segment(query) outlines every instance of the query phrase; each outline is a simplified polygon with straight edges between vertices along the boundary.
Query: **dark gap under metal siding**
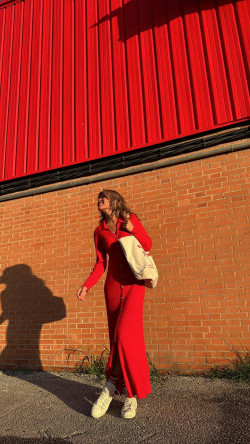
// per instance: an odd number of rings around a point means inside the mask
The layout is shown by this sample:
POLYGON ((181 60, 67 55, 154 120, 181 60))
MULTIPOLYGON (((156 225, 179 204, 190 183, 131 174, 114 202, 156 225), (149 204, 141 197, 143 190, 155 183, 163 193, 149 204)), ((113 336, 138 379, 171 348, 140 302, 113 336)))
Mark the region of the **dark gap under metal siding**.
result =
MULTIPOLYGON (((93 160, 77 165, 74 165, 20 178, 4 181, 0 185, 0 196, 2 196, 22 191, 75 179, 94 176, 101 173, 148 164, 152 164, 163 159, 173 159, 181 155, 199 152, 208 148, 221 146, 228 143, 238 141, 243 141, 250 138, 250 120, 240 126, 228 128, 222 131, 208 132, 198 136, 196 138, 190 137, 183 138, 177 142, 161 143, 161 144, 141 149, 109 156, 101 159, 93 160)), ((221 152, 218 148, 218 154, 221 152)))
POLYGON ((0 3, 0 180, 4 182, 52 170, 80 165, 86 162, 86 167, 94 160, 100 163, 111 156, 121 154, 125 157, 142 147, 145 155, 158 144, 178 143, 178 139, 248 119, 250 113, 249 86, 249 3, 245 0, 156 0, 23 0, 19 1, 4 1, 0 3))

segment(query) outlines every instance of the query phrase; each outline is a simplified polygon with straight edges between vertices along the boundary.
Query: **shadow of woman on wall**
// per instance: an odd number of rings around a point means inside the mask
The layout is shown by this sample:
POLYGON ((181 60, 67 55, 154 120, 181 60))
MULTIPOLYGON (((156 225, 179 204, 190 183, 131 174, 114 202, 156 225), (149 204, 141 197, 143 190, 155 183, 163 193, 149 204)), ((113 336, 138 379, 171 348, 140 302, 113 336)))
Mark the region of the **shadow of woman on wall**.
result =
MULTIPOLYGON (((100 390, 95 384, 85 384, 81 381, 65 377, 58 374, 46 373, 43 369, 40 357, 39 345, 41 330, 44 323, 51 323, 63 319, 66 315, 65 305, 63 299, 59 297, 55 297, 46 285, 43 280, 34 275, 31 268, 25 264, 20 264, 6 268, 0 278, 0 284, 5 284, 6 288, 2 292, 0 296, 2 311, 0 318, 0 327, 5 321, 9 321, 6 332, 6 346, 0 353, 0 370, 12 370, 7 374, 34 386, 34 397, 36 393, 36 385, 55 396, 62 401, 72 409, 79 413, 89 416, 90 414, 91 406, 100 390), (28 373, 20 370, 38 370, 39 373, 28 373)), ((114 415, 118 415, 115 410, 114 415)))
POLYGON ((39 349, 39 343, 42 326, 46 323, 51 323, 63 319, 66 315, 66 309, 63 299, 59 297, 55 297, 45 284, 43 280, 34 275, 31 268, 25 264, 20 264, 6 268, 0 278, 0 284, 5 284, 6 288, 2 292, 0 297, 2 310, 0 317, 0 325, 7 320, 8 324, 6 332, 6 345, 0 355, 0 369, 22 369, 43 370, 39 349))

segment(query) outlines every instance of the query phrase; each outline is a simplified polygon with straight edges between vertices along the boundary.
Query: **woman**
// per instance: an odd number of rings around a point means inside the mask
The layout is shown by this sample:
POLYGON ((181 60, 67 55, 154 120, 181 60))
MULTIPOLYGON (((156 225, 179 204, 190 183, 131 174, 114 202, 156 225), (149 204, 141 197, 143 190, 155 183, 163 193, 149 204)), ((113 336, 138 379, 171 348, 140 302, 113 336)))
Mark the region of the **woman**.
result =
POLYGON ((108 270, 104 288, 108 320, 110 344, 110 355, 106 371, 106 384, 100 396, 94 404, 91 413, 93 417, 98 418, 105 414, 116 390, 127 395, 121 412, 122 418, 132 418, 136 416, 137 402, 136 398, 144 398, 151 392, 149 372, 143 334, 143 303, 145 291, 144 282, 136 279, 131 271, 117 239, 133 234, 139 241, 144 249, 148 251, 152 248, 152 242, 138 218, 128 207, 124 199, 118 192, 111 190, 104 190, 98 194, 98 207, 101 217, 99 226, 95 229, 94 236, 97 258, 96 263, 91 274, 77 292, 78 299, 84 301, 86 294, 100 278, 106 269, 107 255, 109 256, 108 270))

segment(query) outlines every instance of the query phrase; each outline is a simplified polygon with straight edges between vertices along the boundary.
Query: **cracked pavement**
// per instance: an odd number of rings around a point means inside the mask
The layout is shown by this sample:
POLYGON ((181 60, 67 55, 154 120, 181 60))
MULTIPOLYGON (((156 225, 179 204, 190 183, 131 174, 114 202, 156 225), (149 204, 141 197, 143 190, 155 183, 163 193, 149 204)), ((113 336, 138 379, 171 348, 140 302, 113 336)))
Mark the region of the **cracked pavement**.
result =
POLYGON ((152 444, 249 444, 249 384, 245 382, 236 383, 225 380, 212 380, 202 377, 168 376, 152 382, 152 394, 146 399, 139 400, 138 412, 135 419, 126 420, 121 418, 122 398, 118 396, 113 400, 106 415, 97 420, 90 416, 91 407, 101 391, 103 384, 94 376, 60 372, 61 373, 31 372, 0 372, 1 409, 0 414, 0 444, 84 444, 109 443, 130 444, 135 443, 152 444))

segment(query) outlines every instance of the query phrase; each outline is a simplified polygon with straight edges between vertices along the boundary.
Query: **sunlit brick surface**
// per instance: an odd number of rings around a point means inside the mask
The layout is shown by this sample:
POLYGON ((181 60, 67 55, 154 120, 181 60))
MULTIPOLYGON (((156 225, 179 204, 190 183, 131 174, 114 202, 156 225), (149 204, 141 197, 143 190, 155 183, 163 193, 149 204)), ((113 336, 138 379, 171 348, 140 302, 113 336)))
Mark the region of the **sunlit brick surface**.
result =
POLYGON ((86 303, 80 303, 76 298, 76 291, 92 269, 95 259, 93 232, 98 220, 96 202, 97 194, 101 188, 115 189, 125 196, 129 204, 139 216, 153 239, 152 253, 160 273, 159 284, 155 290, 146 290, 144 324, 146 346, 150 357, 156 366, 163 369, 178 369, 184 372, 209 368, 214 364, 225 362, 232 356, 230 347, 235 346, 239 349, 249 345, 249 303, 247 273, 249 269, 249 251, 247 219, 249 215, 248 207, 247 168, 249 161, 246 150, 233 153, 98 183, 2 203, 0 217, 1 246, 0 251, 2 280, 8 282, 0 284, 2 308, 1 312, 0 341, 1 351, 0 368, 71 368, 92 350, 96 354, 100 354, 104 345, 108 346, 108 336, 103 289, 104 278, 88 293, 86 303), (85 351, 69 355, 68 349, 76 349, 85 351))

